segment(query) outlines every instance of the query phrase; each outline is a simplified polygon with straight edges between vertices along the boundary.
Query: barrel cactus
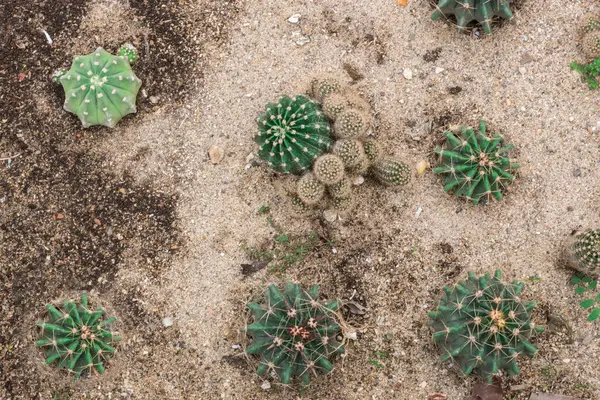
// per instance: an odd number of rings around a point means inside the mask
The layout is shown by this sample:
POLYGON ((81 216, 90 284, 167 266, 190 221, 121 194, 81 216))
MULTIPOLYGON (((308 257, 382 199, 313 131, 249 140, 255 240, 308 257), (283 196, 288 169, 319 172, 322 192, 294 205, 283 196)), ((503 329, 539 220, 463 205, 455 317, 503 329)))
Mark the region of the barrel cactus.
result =
POLYGON ((274 373, 282 384, 290 384, 294 378, 299 379, 303 387, 310 383, 310 377, 318 372, 328 373, 334 369, 329 359, 334 355, 344 353, 344 346, 337 340, 337 336, 342 330, 336 319, 335 314, 341 304, 337 301, 321 302, 318 298, 319 286, 315 285, 308 291, 303 290, 298 283, 286 283, 282 291, 277 285, 269 285, 264 294, 264 301, 260 304, 252 302, 248 303, 248 307, 254 317, 254 322, 245 328, 247 334, 252 335, 252 341, 245 353, 260 355, 261 359, 256 374, 261 375, 274 373))
POLYGON ((382 160, 375 162, 371 168, 373 176, 381 183, 389 186, 394 185, 405 185, 410 181, 411 175, 411 171, 409 166, 403 162, 391 159, 382 159, 382 160))
POLYGON ((503 136, 497 135, 490 139, 486 135, 486 129, 485 122, 481 120, 479 132, 475 133, 471 127, 463 126, 461 132, 461 136, 457 137, 450 132, 446 132, 446 149, 437 148, 436 152, 440 157, 440 162, 438 167, 434 169, 435 174, 443 174, 444 188, 445 192, 456 188, 456 196, 468 198, 474 204, 484 203, 490 200, 492 196, 498 200, 502 199, 502 191, 511 184, 515 177, 512 173, 519 168, 519 164, 509 159, 507 152, 513 148, 512 144, 502 147, 503 136))
POLYGON ((319 181, 326 185, 332 185, 338 183, 344 176, 344 164, 341 158, 333 154, 325 154, 316 159, 313 168, 313 172, 319 181))
POLYGON ((468 24, 473 21, 478 21, 486 34, 491 35, 492 31, 491 24, 493 17, 497 16, 505 19, 511 19, 513 14, 510 8, 510 0, 438 0, 436 10, 432 15, 432 20, 436 20, 443 16, 454 15, 456 18, 459 31, 464 31, 468 24))
POLYGON ((41 328, 42 334, 40 340, 36 341, 36 345, 45 349, 46 364, 56 363, 58 367, 64 369, 78 377, 84 374, 89 374, 94 370, 100 373, 104 372, 105 364, 115 352, 114 344, 120 340, 118 334, 111 329, 111 325, 117 320, 113 317, 109 318, 104 317, 105 310, 98 306, 94 312, 88 305, 88 298, 84 293, 78 303, 72 300, 65 300, 62 308, 57 308, 50 304, 46 305, 48 313, 48 321, 36 323, 41 328))
POLYGON ((65 92, 65 98, 64 109, 77 115, 85 128, 94 125, 101 125, 112 127, 125 115, 136 112, 136 97, 142 81, 135 76, 127 59, 109 54, 101 47, 92 53, 84 56, 76 56, 69 71, 59 78, 65 92))
POLYGON ((600 229, 587 229, 586 231, 580 232, 570 239, 567 245, 568 259, 569 265, 574 269, 588 275, 600 275, 600 229))
POLYGON ((532 357, 537 349, 528 341, 535 333, 544 331, 543 326, 536 326, 531 319, 531 312, 536 302, 527 302, 519 297, 525 285, 516 281, 511 284, 504 284, 501 280, 501 272, 497 270, 492 278, 489 273, 478 278, 471 271, 468 275, 468 279, 460 282, 452 288, 444 286, 444 294, 435 311, 429 312, 434 340, 442 351, 441 362, 451 360, 463 375, 475 374, 490 382, 493 376, 503 371, 511 375, 519 374, 517 359, 522 353, 532 357))
POLYGON ((309 170, 315 159, 330 148, 332 140, 330 133, 331 129, 329 123, 321 111, 319 105, 304 96, 299 95, 295 97, 282 96, 277 103, 271 103, 266 106, 266 113, 257 119, 259 131, 255 137, 255 141, 260 145, 259 156, 268 163, 270 167, 279 172, 297 174, 301 174, 309 170))

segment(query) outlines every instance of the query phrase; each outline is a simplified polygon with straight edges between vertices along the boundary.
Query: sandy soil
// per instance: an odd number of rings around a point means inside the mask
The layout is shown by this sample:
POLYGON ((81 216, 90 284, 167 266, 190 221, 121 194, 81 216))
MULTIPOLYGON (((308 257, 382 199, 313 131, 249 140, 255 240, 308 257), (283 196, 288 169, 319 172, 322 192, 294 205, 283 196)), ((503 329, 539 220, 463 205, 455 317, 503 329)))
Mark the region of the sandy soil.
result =
MULTIPOLYGON (((36 299, 27 310, 8 302, 11 321, 18 329, 7 342, 14 347, 0 356, 18 360, 0 393, 2 398, 38 398, 294 399, 299 392, 273 383, 267 391, 253 371, 255 361, 244 358, 239 348, 246 340, 235 332, 245 323, 244 303, 270 281, 297 280, 308 285, 319 281, 325 296, 355 301, 369 308, 365 316, 345 312, 346 322, 359 333, 332 374, 314 380, 305 399, 424 399, 433 392, 447 393, 449 399, 467 399, 474 379, 459 379, 447 365, 440 365, 427 323, 427 311, 434 307, 442 286, 463 278, 470 269, 479 273, 502 269, 505 279, 526 281, 526 298, 540 301, 534 318, 542 325, 559 316, 567 320, 570 330, 551 329, 536 339, 539 352, 534 359, 520 361, 521 375, 503 380, 508 398, 528 398, 530 391, 544 390, 593 399, 600 398, 600 373, 596 367, 600 340, 599 325, 589 323, 569 282, 571 274, 558 263, 561 243, 575 229, 599 223, 598 92, 591 92, 569 68, 570 62, 581 57, 577 47, 577 23, 592 6, 557 0, 523 3, 515 24, 503 24, 489 39, 457 34, 449 24, 430 22, 428 1, 414 1, 406 8, 381 0, 366 5, 351 0, 274 1, 246 0, 222 8, 199 1, 180 2, 173 15, 186 15, 182 26, 200 20, 205 23, 182 31, 190 43, 202 43, 188 50, 201 62, 200 77, 192 78, 195 68, 186 69, 184 95, 160 91, 179 79, 146 86, 148 96, 159 96, 158 105, 143 97, 140 114, 111 130, 98 128, 87 133, 83 151, 106 160, 100 165, 111 173, 109 181, 131 179, 129 185, 173 200, 173 219, 150 238, 130 234, 114 269, 103 275, 109 283, 74 286, 60 284, 64 293, 95 289, 98 300, 122 318, 125 343, 104 376, 73 382, 45 366, 33 344, 35 321, 49 297, 36 299), (516 157, 522 166, 517 182, 502 202, 474 208, 443 192, 440 179, 429 171, 406 188, 386 189, 367 181, 359 190, 359 204, 353 214, 331 224, 322 218, 310 220, 295 218, 286 191, 292 180, 247 161, 256 149, 252 138, 261 108, 282 93, 292 94, 305 91, 314 73, 331 73, 353 85, 368 97, 376 113, 373 134, 394 155, 413 165, 424 158, 434 162, 433 150, 448 127, 485 121, 516 145, 516 157), (275 231, 256 210, 268 203, 271 216, 285 231, 300 235, 315 231, 335 247, 321 246, 279 278, 265 269, 245 277, 240 265, 251 261, 239 245, 270 246, 275 231), (148 271, 143 249, 168 241, 159 266, 148 271), (226 150, 223 162, 213 166, 206 151, 213 145, 226 150), (354 82, 343 67, 348 64, 365 77, 354 82), (160 322, 165 316, 174 319, 174 327, 164 328, 160 322), (298 32, 310 38, 308 44, 297 46, 298 32), (302 15, 298 25, 286 21, 297 12, 302 15), (412 70, 413 79, 404 78, 404 69, 412 70), (375 359, 383 369, 368 362, 375 359)), ((90 7, 80 22, 101 35, 104 24, 99 7, 90 7)), ((133 34, 142 43, 149 28, 141 23, 140 30, 105 38, 116 41, 133 34)), ((149 64, 142 69, 148 78, 169 74, 149 64)), ((61 104, 46 90, 41 96, 49 105, 61 104)), ((5 213, 26 212, 9 200, 5 213)), ((55 118, 69 118, 58 108, 49 111, 55 118)), ((74 47, 84 45, 85 37, 72 40, 74 47)), ((7 241, 14 231, 1 231, 7 241)), ((133 218, 133 233, 140 222, 133 218)), ((8 275, 6 288, 16 275, 8 275)), ((58 148, 67 151, 68 141, 58 148)))

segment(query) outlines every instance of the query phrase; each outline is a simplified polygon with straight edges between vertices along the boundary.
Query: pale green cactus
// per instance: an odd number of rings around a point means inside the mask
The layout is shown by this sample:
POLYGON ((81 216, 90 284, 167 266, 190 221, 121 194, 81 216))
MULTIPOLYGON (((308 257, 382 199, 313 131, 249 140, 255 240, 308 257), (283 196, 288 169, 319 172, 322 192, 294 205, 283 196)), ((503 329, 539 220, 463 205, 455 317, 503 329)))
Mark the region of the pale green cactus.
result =
POLYGON ((138 52, 136 48, 133 44, 129 43, 126 43, 121 46, 117 52, 117 55, 122 57, 126 57, 131 65, 132 65, 137 61, 138 57, 138 52))

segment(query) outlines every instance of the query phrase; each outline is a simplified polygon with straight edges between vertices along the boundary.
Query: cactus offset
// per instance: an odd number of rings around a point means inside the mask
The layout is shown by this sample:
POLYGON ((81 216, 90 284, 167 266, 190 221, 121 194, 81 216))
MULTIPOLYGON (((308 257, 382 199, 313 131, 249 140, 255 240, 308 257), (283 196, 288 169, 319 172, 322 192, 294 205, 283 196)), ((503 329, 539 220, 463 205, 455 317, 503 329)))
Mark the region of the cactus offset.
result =
POLYGON ((252 342, 246 350, 246 354, 257 354, 261 356, 260 364, 257 370, 257 375, 275 373, 282 384, 290 384, 294 378, 298 378, 303 386, 308 386, 311 376, 319 372, 328 373, 334 369, 329 359, 332 355, 344 352, 344 346, 337 341, 336 337, 342 330, 335 317, 340 302, 334 301, 323 303, 318 300, 318 285, 314 285, 310 290, 304 291, 297 283, 287 283, 282 291, 275 285, 269 285, 264 296, 264 304, 249 302, 248 307, 254 316, 254 322, 246 327, 246 332, 252 336, 252 342))
POLYGON ((257 119, 259 131, 254 140, 260 145, 259 156, 268 163, 270 167, 279 172, 287 173, 300 174, 309 170, 315 158, 329 149, 332 141, 330 134, 331 129, 329 123, 321 111, 319 105, 303 96, 297 96, 293 98, 282 96, 277 104, 268 104, 266 108, 267 112, 257 119))
POLYGON ((339 182, 344 176, 344 165, 342 160, 338 156, 331 154, 325 154, 316 159, 313 168, 313 172, 319 181, 326 185, 332 185, 339 182))
POLYGON ((586 14, 583 19, 583 22, 582 29, 584 33, 588 33, 594 31, 600 31, 600 16, 598 16, 594 14, 586 14))
POLYGON ((363 146, 365 154, 370 163, 373 163, 381 158, 382 152, 380 147, 378 143, 373 139, 368 139, 363 142, 363 146))
POLYGON ((65 92, 65 98, 64 109, 77 115, 85 128, 94 125, 101 125, 112 127, 125 115, 136 112, 136 97, 142 82, 134 74, 129 63, 126 58, 111 55, 102 48, 98 48, 92 53, 85 56, 76 56, 69 71, 59 78, 65 92))
POLYGON ((405 185, 411 180, 411 171, 409 166, 403 162, 391 159, 383 159, 374 163, 371 168, 373 176, 381 183, 389 186, 394 185, 405 185))
POLYGON ((519 296, 524 288, 524 284, 515 281, 511 284, 501 283, 501 271, 496 271, 493 278, 488 274, 477 278, 471 271, 468 275, 468 279, 457 284, 452 288, 445 286, 441 301, 436 310, 429 313, 434 339, 442 351, 441 362, 451 360, 463 375, 476 374, 491 382, 493 376, 504 370, 510 375, 518 374, 517 357, 522 354, 533 356, 537 349, 528 341, 535 333, 545 330, 531 321, 531 312, 536 303, 523 301, 519 296))
POLYGON ((587 59, 593 60, 594 59, 600 58, 600 31, 594 31, 585 34, 582 41, 582 51, 587 59))
POLYGON ((571 267, 585 274, 592 275, 600 275, 600 229, 590 229, 577 234, 572 240, 568 247, 569 255, 569 263, 571 267))
POLYGON ((83 294, 79 303, 71 300, 65 300, 62 309, 47 304, 48 316, 48 321, 36 323, 42 330, 42 336, 35 345, 45 349, 46 364, 51 364, 56 362, 58 367, 66 370, 78 377, 85 373, 90 373, 93 369, 100 373, 104 373, 104 367, 111 355, 115 353, 114 343, 120 340, 117 333, 111 330, 110 325, 116 321, 115 317, 103 318, 104 310, 99 307, 94 311, 88 307, 87 295, 83 294))
POLYGON ((458 28, 460 32, 464 31, 469 23, 473 21, 478 21, 483 28, 486 34, 490 35, 493 33, 491 26, 492 19, 496 16, 505 19, 509 19, 513 18, 513 14, 510 8, 510 0, 439 0, 436 7, 436 11, 432 15, 432 20, 436 20, 443 16, 452 15, 456 17, 458 28))
POLYGON ((352 192, 352 183, 348 177, 345 177, 337 183, 326 187, 329 194, 332 198, 346 198, 350 196, 352 192))
POLYGON ((434 173, 444 175, 444 190, 449 191, 456 188, 456 197, 464 197, 476 204, 489 201, 493 197, 498 200, 502 200, 502 192, 516 177, 512 174, 520 165, 510 160, 506 153, 515 146, 511 144, 501 148, 503 140, 502 136, 498 135, 491 139, 486 136, 485 122, 481 120, 479 132, 475 133, 472 128, 463 125, 460 138, 455 136, 451 132, 446 132, 447 144, 445 149, 436 148, 436 152, 440 157, 440 166, 434 169, 434 173))
POLYGON ((362 160, 366 158, 365 152, 362 144, 360 141, 352 139, 342 139, 337 141, 336 141, 333 147, 333 154, 337 155, 343 162, 347 168, 352 168, 360 165, 362 160))
POLYGON ((299 179, 297 186, 297 192, 298 196, 304 204, 309 205, 313 205, 319 202, 323 198, 325 191, 325 186, 317 179, 313 173, 308 173, 303 176, 299 179))
POLYGON ((312 84, 312 93, 314 98, 318 101, 323 102, 326 97, 330 94, 340 92, 342 89, 342 85, 337 79, 329 77, 323 78, 317 78, 313 79, 312 84))
POLYGON ((133 44, 129 43, 125 43, 118 49, 117 54, 118 56, 127 58, 130 64, 133 65, 137 60, 138 56, 138 52, 136 48, 133 44))
POLYGON ((363 136, 369 127, 370 122, 368 116, 365 112, 355 109, 346 109, 335 120, 333 132, 335 137, 339 139, 352 138, 363 136))

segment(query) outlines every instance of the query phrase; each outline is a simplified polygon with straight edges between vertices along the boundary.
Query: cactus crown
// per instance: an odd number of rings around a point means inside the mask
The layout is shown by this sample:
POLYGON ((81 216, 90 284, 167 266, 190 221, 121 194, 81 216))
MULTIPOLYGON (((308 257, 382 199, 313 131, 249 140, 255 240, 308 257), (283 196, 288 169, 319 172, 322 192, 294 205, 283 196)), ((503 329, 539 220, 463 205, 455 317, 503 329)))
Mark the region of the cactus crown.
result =
POLYGON ((478 21, 482 26, 486 34, 491 35, 492 31, 491 24, 493 17, 497 16, 506 19, 510 19, 514 16, 509 6, 510 0, 454 0, 438 0, 436 10, 432 15, 432 20, 436 20, 445 15, 449 15, 453 14, 456 18, 459 32, 464 31, 468 24, 473 21, 478 21))
POLYGON ((576 236, 575 240, 571 246, 571 249, 576 259, 580 271, 592 274, 597 274, 600 269, 600 229, 595 230, 589 229, 576 236))
POLYGON ((503 141, 502 136, 498 135, 491 139, 485 136, 486 130, 485 123, 481 120, 479 132, 475 133, 472 128, 463 126, 460 139, 449 132, 445 132, 448 146, 444 149, 436 149, 436 153, 440 156, 440 165, 434 169, 434 173, 444 175, 444 190, 449 191, 456 188, 456 197, 464 197, 471 200, 473 204, 484 203, 490 200, 493 195, 498 200, 502 200, 502 190, 512 182, 516 177, 510 173, 519 168, 519 164, 510 160, 507 156, 507 152, 515 146, 511 144, 500 148, 503 141))
POLYGON ((297 283, 287 283, 282 291, 275 285, 270 285, 265 292, 263 304, 248 302, 248 307, 254 316, 254 322, 246 327, 246 332, 252 336, 252 343, 246 350, 246 354, 258 354, 262 357, 257 371, 258 375, 274 372, 282 384, 289 384, 293 378, 299 378, 303 386, 310 384, 310 376, 318 372, 329 372, 334 368, 329 360, 330 356, 344 351, 343 345, 337 341, 336 336, 341 330, 333 314, 339 307, 339 302, 335 301, 323 303, 318 300, 319 286, 315 285, 306 292, 297 283))
POLYGON ((260 145, 259 156, 268 163, 270 167, 279 172, 287 173, 300 174, 310 169, 314 159, 331 147, 330 124, 322 113, 318 104, 301 95, 291 98, 283 95, 276 104, 272 103, 266 106, 266 113, 257 119, 259 131, 254 140, 260 145))
POLYGON ((77 115, 85 128, 94 125, 101 125, 112 127, 125 115, 136 112, 135 102, 142 81, 135 76, 126 57, 113 56, 100 47, 92 53, 85 56, 76 56, 69 71, 59 78, 65 92, 65 98, 64 109, 77 115))
POLYGON ((524 284, 515 281, 511 284, 501 283, 501 271, 496 271, 493 277, 487 274, 478 278, 470 271, 467 280, 459 282, 452 288, 444 286, 444 294, 436 310, 428 314, 432 320, 433 338, 442 351, 441 362, 452 360, 464 376, 474 373, 489 381, 501 371, 505 371, 510 375, 518 374, 517 357, 522 354, 533 356, 537 350, 528 340, 537 332, 545 330, 531 321, 531 312, 536 303, 523 301, 519 296, 524 288, 524 284))
POLYGON ((120 340, 119 335, 111 330, 110 325, 116 321, 115 317, 103 318, 104 310, 99 307, 94 311, 88 307, 87 295, 83 294, 79 303, 71 300, 65 300, 62 309, 47 304, 48 316, 48 322, 37 322, 42 331, 42 336, 35 345, 45 349, 46 364, 57 362, 57 367, 66 369, 77 377, 95 370, 100 373, 104 373, 104 365, 115 351, 114 343, 120 340))

